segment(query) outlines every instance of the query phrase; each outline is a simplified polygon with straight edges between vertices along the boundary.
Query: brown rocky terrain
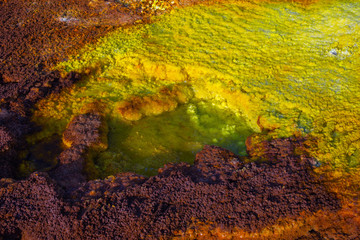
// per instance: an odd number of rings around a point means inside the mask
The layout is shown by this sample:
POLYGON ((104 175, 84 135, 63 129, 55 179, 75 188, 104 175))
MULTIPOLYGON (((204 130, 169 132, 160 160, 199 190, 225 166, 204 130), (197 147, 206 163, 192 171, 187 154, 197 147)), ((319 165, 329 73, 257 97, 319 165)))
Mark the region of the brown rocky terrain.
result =
POLYGON ((76 178, 80 186, 72 188, 61 187, 67 179, 75 178, 73 174, 81 172, 81 161, 77 161, 78 167, 71 167, 67 169, 78 170, 62 176, 52 174, 53 178, 46 173, 35 172, 27 180, 17 181, 2 180, 0 194, 0 216, 0 233, 5 236, 16 236, 25 235, 29 239, 155 239, 172 237, 178 231, 185 231, 196 220, 215 223, 226 229, 237 227, 251 232, 273 224, 279 219, 295 217, 304 212, 315 212, 321 209, 328 211, 336 211, 340 206, 336 196, 328 192, 319 179, 312 172, 314 159, 301 155, 295 155, 294 151, 301 146, 303 139, 276 139, 268 146, 272 157, 265 162, 250 162, 220 147, 206 146, 196 157, 194 165, 184 164, 169 164, 160 169, 157 176, 146 178, 133 174, 125 173, 102 180, 86 181, 76 178))

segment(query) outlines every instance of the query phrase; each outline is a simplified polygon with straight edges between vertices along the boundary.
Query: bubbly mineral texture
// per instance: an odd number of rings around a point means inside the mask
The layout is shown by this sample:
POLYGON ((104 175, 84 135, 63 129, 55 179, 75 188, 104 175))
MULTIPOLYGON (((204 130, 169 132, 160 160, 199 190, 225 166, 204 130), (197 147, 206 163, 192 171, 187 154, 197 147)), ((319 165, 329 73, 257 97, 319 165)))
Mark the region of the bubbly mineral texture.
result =
POLYGON ((58 157, 58 165, 50 171, 50 176, 56 180, 67 192, 71 191, 77 188, 86 181, 85 172, 88 167, 87 175, 90 176, 91 172, 95 171, 91 157, 93 149, 100 150, 107 149, 107 134, 106 136, 107 129, 104 120, 100 114, 95 112, 90 112, 88 113, 79 115, 74 117, 70 122, 63 135, 63 141, 69 148, 64 150, 58 157))
POLYGON ((99 114, 88 113, 86 114, 78 115, 72 119, 67 128, 63 134, 63 140, 65 144, 69 147, 77 145, 84 145, 87 147, 106 149, 107 147, 107 140, 106 136, 107 130, 105 125, 104 127, 104 121, 99 114))
POLYGON ((302 154, 298 156, 295 152, 301 146, 304 139, 288 138, 274 140, 268 146, 271 157, 265 162, 248 162, 248 158, 238 156, 227 150, 213 146, 205 146, 203 150, 197 154, 194 165, 184 164, 169 164, 160 169, 157 176, 146 178, 133 174, 121 174, 102 180, 89 181, 73 192, 70 198, 66 198, 61 187, 45 173, 34 172, 27 180, 15 182, 2 182, 0 192, 0 233, 6 236, 21 234, 33 239, 142 239, 170 238, 179 230, 185 231, 195 220, 214 223, 228 229, 235 227, 252 232, 273 224, 279 219, 296 217, 301 213, 315 212, 319 210, 336 211, 340 206, 336 196, 326 190, 319 179, 312 171, 314 159, 302 154))
MULTIPOLYGON (((180 239, 331 239, 358 240, 360 235, 360 147, 359 21, 360 3, 355 0, 218 0, 140 0, 0 0, 0 239, 166 239, 174 237, 180 239), (185 150, 182 159, 189 162, 167 164, 152 178, 122 171, 129 164, 138 172, 140 156, 152 164, 154 159, 179 160, 178 155, 170 153, 185 150), (205 141, 224 146, 244 155, 244 138, 255 132, 259 133, 247 138, 246 145, 249 156, 239 156, 223 148, 206 145, 196 158, 188 157, 202 147, 205 141), (52 164, 27 169, 31 176, 20 179, 19 173, 30 161, 47 160, 52 164), (171 11, 176 6, 193 5, 200 2, 208 3, 171 11), (29 119, 44 128, 33 135, 27 135, 37 129, 29 119), (126 150, 138 155, 129 161, 126 150), (188 138, 188 132, 206 136, 188 138), (93 165, 93 154, 98 156, 98 165, 93 165), (64 149, 59 145, 62 140, 68 148, 64 149), (174 135, 182 137, 181 141, 174 140, 174 135), (140 20, 151 24, 135 24, 140 20), (150 17, 168 12, 165 16, 150 17), (159 129, 166 133, 158 136, 159 129), (110 130, 107 137, 107 122, 110 130)), ((151 171, 159 167, 153 164, 151 171)))

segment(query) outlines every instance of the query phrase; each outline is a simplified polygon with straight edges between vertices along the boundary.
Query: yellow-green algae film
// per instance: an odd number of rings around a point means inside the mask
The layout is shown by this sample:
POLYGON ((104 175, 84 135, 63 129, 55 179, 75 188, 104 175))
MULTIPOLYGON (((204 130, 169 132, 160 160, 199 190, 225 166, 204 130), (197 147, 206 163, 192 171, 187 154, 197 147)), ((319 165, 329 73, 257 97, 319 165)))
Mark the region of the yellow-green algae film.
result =
MULTIPOLYGON (((327 164, 338 170, 340 175, 342 171, 358 172, 360 164, 360 88, 359 69, 360 3, 356 1, 337 1, 320 1, 306 6, 288 2, 235 1, 193 6, 176 10, 166 15, 156 17, 153 23, 125 29, 120 29, 99 40, 98 44, 88 46, 76 56, 56 67, 64 72, 75 71, 90 73, 89 77, 68 91, 40 102, 34 114, 34 121, 45 127, 44 131, 30 138, 33 142, 63 131, 71 116, 78 114, 83 106, 94 101, 100 101, 106 104, 106 111, 110 126, 108 150, 100 154, 98 166, 104 168, 111 166, 128 170, 140 165, 129 162, 122 164, 121 159, 127 159, 130 150, 136 157, 156 152, 154 144, 166 148, 157 155, 178 151, 176 146, 179 141, 188 142, 190 151, 199 149, 196 144, 215 143, 224 129, 232 129, 226 137, 222 136, 226 148, 228 138, 236 143, 252 132, 269 131, 272 137, 285 137, 295 134, 311 134, 320 143, 310 151, 322 163, 327 164), (203 113, 211 124, 206 142, 191 135, 191 128, 206 132, 207 126, 200 121, 196 126, 191 118, 204 118, 203 113), (182 124, 189 133, 189 140, 176 140, 182 124), (117 152, 109 149, 117 149, 120 144, 127 146, 117 152), (198 108, 203 109, 194 115, 191 111, 198 108), (139 148, 148 148, 142 154, 139 148), (167 118, 174 122, 166 125, 167 118), (212 137, 211 128, 217 129, 212 137)), ((240 144, 232 148, 243 151, 240 144)), ((149 158, 151 167, 156 158, 149 158)))

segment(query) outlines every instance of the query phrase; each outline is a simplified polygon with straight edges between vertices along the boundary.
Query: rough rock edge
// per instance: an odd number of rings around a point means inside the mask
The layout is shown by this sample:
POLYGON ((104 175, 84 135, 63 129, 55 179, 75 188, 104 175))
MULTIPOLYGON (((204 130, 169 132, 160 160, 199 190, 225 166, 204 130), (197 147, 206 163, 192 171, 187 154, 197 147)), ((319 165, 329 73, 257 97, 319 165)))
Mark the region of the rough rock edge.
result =
POLYGON ((0 191, 0 215, 4 216, 0 221, 0 233, 7 236, 24 234, 31 239, 151 239, 168 238, 174 235, 175 231, 186 231, 187 227, 195 220, 206 222, 209 221, 229 229, 236 227, 249 231, 255 231, 275 223, 278 218, 294 217, 303 212, 315 212, 321 209, 332 211, 338 209, 340 204, 335 195, 327 191, 317 176, 312 173, 314 159, 304 155, 295 155, 296 149, 301 147, 305 139, 288 138, 269 141, 267 152, 271 153, 271 158, 260 162, 250 162, 220 147, 206 146, 196 157, 194 165, 182 163, 165 165, 155 177, 145 178, 135 174, 125 173, 102 180, 85 182, 69 195, 46 173, 34 173, 26 180, 14 182, 2 180, 0 191))

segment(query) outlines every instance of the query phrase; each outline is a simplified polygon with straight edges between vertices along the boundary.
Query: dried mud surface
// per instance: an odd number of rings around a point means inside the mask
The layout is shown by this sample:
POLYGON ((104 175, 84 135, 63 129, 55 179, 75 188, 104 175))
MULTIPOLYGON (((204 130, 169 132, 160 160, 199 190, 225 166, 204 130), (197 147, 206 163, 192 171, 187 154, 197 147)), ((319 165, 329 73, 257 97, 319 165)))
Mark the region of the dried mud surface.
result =
POLYGON ((304 155, 295 155, 294 150, 301 146, 303 139, 275 139, 268 146, 267 162, 249 162, 225 149, 213 146, 206 146, 197 156, 194 165, 181 164, 169 164, 160 170, 157 176, 146 178, 133 174, 125 173, 103 180, 97 180, 86 182, 70 193, 70 197, 65 197, 67 191, 46 173, 35 172, 26 180, 15 182, 2 180, 0 192, 0 213, 3 217, 0 221, 0 233, 6 236, 17 235, 25 235, 30 239, 153 239, 172 237, 179 231, 186 231, 188 226, 195 220, 206 222, 208 221, 221 225, 225 229, 236 227, 250 231, 254 231, 275 223, 277 219, 295 217, 302 212, 315 212, 321 209, 333 211, 337 210, 340 204, 335 195, 327 192, 318 178, 313 175, 311 170, 315 160, 304 155))

